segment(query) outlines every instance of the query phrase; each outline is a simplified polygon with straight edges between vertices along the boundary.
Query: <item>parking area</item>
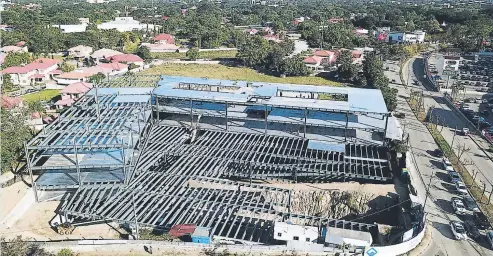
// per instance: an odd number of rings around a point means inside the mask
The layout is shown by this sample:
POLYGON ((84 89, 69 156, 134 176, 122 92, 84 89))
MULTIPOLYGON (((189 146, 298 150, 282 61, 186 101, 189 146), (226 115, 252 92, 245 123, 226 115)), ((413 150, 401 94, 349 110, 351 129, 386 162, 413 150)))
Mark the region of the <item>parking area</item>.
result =
POLYGON ((480 57, 476 58, 473 56, 464 56, 459 67, 460 71, 457 77, 456 85, 464 86, 466 90, 482 92, 492 92, 493 82, 493 59, 490 57, 480 57))
POLYGON ((455 102, 455 104, 473 124, 475 124, 479 129, 484 131, 485 135, 492 136, 493 134, 493 128, 491 124, 493 124, 493 94, 486 94, 482 96, 473 96, 467 95, 460 98, 461 100, 455 102))

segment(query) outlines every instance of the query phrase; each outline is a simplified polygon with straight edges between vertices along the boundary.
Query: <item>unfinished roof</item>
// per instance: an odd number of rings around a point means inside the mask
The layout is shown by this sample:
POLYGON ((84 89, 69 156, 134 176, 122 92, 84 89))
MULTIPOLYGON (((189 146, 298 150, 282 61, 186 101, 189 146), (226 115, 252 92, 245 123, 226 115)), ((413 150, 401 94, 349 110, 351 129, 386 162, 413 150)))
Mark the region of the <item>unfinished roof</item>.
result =
POLYGON ((190 98, 200 100, 217 100, 227 102, 250 102, 265 105, 322 109, 345 112, 362 112, 384 114, 388 113, 383 97, 380 90, 372 89, 349 88, 322 86, 256 82, 236 81, 186 77, 174 76, 162 76, 161 80, 154 93, 159 96, 172 96, 178 98, 190 98), (188 90, 177 87, 181 84, 199 84, 224 87, 229 87, 231 90, 227 92, 219 92, 188 90), (347 101, 337 101, 314 99, 308 97, 309 93, 318 94, 334 94, 347 95, 347 101), (289 92, 292 94, 298 93, 302 96, 298 98, 293 96, 289 97, 280 96, 280 92, 289 92), (262 99, 255 101, 256 97, 262 97, 262 99))

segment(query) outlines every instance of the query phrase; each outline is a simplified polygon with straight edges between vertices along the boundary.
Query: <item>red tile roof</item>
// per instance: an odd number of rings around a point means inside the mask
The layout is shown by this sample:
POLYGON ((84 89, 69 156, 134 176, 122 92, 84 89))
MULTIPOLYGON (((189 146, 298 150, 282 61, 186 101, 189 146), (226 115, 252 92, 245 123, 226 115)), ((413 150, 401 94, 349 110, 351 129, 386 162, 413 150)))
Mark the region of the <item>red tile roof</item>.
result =
POLYGON ((73 99, 69 98, 65 99, 59 100, 55 103, 55 105, 62 106, 71 106, 75 101, 73 99))
POLYGON ((317 56, 311 56, 306 58, 302 61, 305 63, 312 64, 320 64, 323 59, 323 57, 317 56))
POLYGON ((197 225, 195 224, 179 224, 173 226, 168 233, 171 236, 176 237, 180 237, 186 235, 192 234, 195 230, 197 227, 197 225))
POLYGON ((116 55, 109 57, 106 58, 107 60, 115 62, 143 62, 143 59, 136 55, 132 54, 123 54, 119 55, 116 55))
POLYGON ((37 119, 42 117, 41 113, 37 112, 33 112, 31 115, 32 120, 33 119, 37 119))
POLYGON ((15 66, 7 68, 1 71, 4 74, 27 73, 34 70, 39 70, 46 69, 52 66, 57 64, 58 62, 57 60, 46 58, 41 58, 37 59, 31 63, 24 66, 15 66))
POLYGON ((162 41, 166 40, 168 44, 174 44, 175 42, 175 41, 172 35, 163 33, 161 34, 156 35, 153 39, 155 41, 162 41))
POLYGON ((16 45, 16 46, 21 47, 25 45, 27 43, 24 41, 19 41, 16 45))
POLYGON ((93 88, 93 84, 92 83, 78 82, 69 85, 63 89, 62 88, 61 93, 68 94, 76 94, 85 93, 92 89, 93 88))
POLYGON ((319 56, 328 57, 336 54, 335 52, 326 50, 318 50, 313 53, 313 54, 317 56, 319 56))
POLYGON ((113 63, 101 63, 96 66, 98 66, 105 69, 118 70, 118 71, 123 70, 128 68, 128 65, 121 63, 115 62, 111 62, 113 63))

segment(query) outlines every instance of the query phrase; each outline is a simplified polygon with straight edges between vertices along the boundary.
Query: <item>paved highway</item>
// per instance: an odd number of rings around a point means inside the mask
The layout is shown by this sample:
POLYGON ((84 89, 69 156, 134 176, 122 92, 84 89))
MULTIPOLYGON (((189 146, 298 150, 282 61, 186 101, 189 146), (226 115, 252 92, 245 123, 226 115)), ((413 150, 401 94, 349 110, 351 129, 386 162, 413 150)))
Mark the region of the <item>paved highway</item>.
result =
MULTIPOLYGON (((429 197, 426 203, 425 211, 428 213, 427 219, 432 233, 432 240, 429 246, 420 254, 429 256, 440 255, 493 255, 493 251, 488 250, 484 242, 477 243, 473 241, 459 241, 455 240, 449 226, 450 220, 461 220, 452 213, 452 208, 450 204, 450 198, 456 195, 452 186, 448 181, 445 171, 437 167, 438 159, 428 154, 438 147, 424 125, 415 118, 404 98, 409 96, 410 88, 406 90, 401 85, 397 67, 397 72, 389 71, 385 72, 390 79, 395 79, 396 83, 391 85, 399 90, 399 103, 396 111, 406 113, 406 118, 401 121, 405 127, 405 131, 409 133, 410 137, 410 148, 413 158, 414 168, 410 170, 414 185, 422 202, 425 198, 426 186, 431 181, 430 186, 429 197)), ((396 68, 395 64, 391 64, 391 69, 396 68)), ((417 85, 415 89, 419 89, 417 85)), ((413 64, 414 60, 410 62, 413 64)))
MULTIPOLYGON (((468 136, 464 136, 460 133, 456 133, 455 128, 462 131, 462 128, 468 128, 473 132, 473 126, 461 115, 457 111, 451 110, 445 102, 443 95, 440 92, 429 91, 425 92, 424 104, 427 110, 434 105, 433 116, 438 116, 444 123, 443 129, 439 127, 442 135, 451 146, 453 140, 453 145, 454 151, 458 154, 457 146, 460 146, 471 149, 460 157, 464 164, 465 162, 467 170, 473 175, 477 173, 475 181, 480 185, 486 185, 486 192, 491 192, 493 180, 493 163, 481 148, 488 149, 488 143, 479 136, 474 135, 468 136)), ((427 81, 423 78, 424 72, 424 61, 420 58, 416 58, 408 67, 408 71, 413 79, 420 78, 416 89, 422 89, 431 88, 427 81)))

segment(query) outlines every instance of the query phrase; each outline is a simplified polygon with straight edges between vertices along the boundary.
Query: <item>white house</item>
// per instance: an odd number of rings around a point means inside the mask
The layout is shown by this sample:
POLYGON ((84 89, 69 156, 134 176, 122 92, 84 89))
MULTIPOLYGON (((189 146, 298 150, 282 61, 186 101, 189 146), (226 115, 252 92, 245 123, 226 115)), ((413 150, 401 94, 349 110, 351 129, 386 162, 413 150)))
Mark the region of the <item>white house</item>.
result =
POLYGON ((0 48, 0 52, 5 53, 27 52, 28 51, 27 46, 21 46, 23 47, 10 45, 9 46, 5 46, 0 48))
POLYGON ((416 31, 411 33, 399 32, 391 32, 387 34, 387 41, 391 43, 420 43, 424 42, 425 36, 426 33, 422 31, 416 31))
POLYGON ((85 32, 87 28, 87 24, 71 24, 69 25, 52 25, 50 26, 58 28, 60 29, 62 33, 72 33, 81 32, 85 32))
POLYGON ((275 240, 286 241, 295 241, 308 242, 312 242, 317 240, 319 236, 319 232, 317 227, 289 224, 285 222, 275 222, 274 227, 273 233, 273 237, 275 240))
POLYGON ((175 52, 177 51, 182 52, 188 50, 186 49, 180 49, 180 47, 174 44, 154 44, 144 43, 143 42, 142 47, 146 47, 148 48, 150 52, 175 52))
POLYGON ((93 50, 93 48, 88 46, 79 45, 68 49, 69 56, 70 55, 71 55, 75 58, 85 58, 89 57, 93 50))
POLYGON ((53 59, 45 58, 39 58, 31 63, 23 66, 15 66, 7 68, 1 71, 2 74, 10 74, 12 83, 16 85, 23 86, 27 86, 32 84, 36 82, 43 82, 50 79, 50 74, 58 68, 58 61, 53 59))
POLYGON ((121 32, 125 32, 143 30, 151 31, 154 30, 154 26, 159 27, 161 26, 150 24, 145 24, 141 23, 138 21, 133 19, 133 17, 116 17, 115 20, 97 25, 98 29, 115 29, 121 32))
POLYGON ((100 49, 91 54, 91 58, 92 58, 98 62, 109 57, 115 56, 116 55, 120 55, 124 53, 115 50, 109 49, 100 49))

